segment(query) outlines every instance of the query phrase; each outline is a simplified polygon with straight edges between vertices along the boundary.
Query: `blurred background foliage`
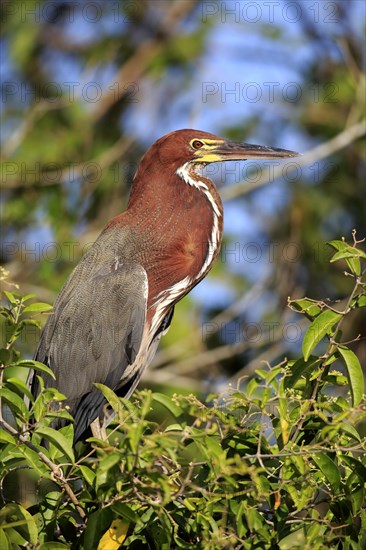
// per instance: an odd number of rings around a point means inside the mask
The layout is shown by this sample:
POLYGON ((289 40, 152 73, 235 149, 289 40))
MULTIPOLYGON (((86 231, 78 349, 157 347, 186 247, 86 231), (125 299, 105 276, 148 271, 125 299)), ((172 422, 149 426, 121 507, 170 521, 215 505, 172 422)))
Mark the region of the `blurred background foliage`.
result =
MULTIPOLYGON (((206 170, 220 186, 225 203, 225 237, 222 252, 210 276, 177 306, 174 323, 143 383, 158 388, 214 392, 259 367, 261 359, 274 363, 297 354, 304 330, 287 307, 287 296, 341 299, 350 291, 342 276, 329 271, 323 259, 331 256, 322 242, 346 236, 356 227, 359 240, 365 236, 365 183, 364 100, 365 94, 364 1, 340 2, 209 2, 193 0, 163 1, 25 1, 1 3, 2 91, 2 236, 1 261, 24 292, 36 292, 38 300, 53 302, 65 279, 109 219, 125 209, 134 172, 143 153, 156 138, 178 128, 193 127, 238 140, 293 149, 305 153, 306 164, 243 163, 212 165, 206 170)), ((32 331, 24 343, 25 352, 32 355, 39 335, 32 331)), ((366 357, 364 338, 352 345, 361 359, 366 357)), ((353 334, 364 331, 360 315, 353 315, 353 334)))

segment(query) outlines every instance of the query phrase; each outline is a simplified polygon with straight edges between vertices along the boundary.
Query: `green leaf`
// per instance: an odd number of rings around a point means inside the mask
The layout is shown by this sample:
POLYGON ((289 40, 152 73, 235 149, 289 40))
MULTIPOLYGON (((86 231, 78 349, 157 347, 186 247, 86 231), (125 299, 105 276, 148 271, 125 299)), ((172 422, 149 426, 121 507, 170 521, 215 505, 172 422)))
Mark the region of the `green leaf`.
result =
POLYGON ((7 443, 16 444, 16 441, 13 435, 12 435, 6 431, 4 429, 0 428, 0 441, 4 443, 7 443))
POLYGON ((361 482, 362 483, 366 483, 366 468, 362 463, 362 462, 351 456, 347 455, 342 455, 341 458, 351 469, 351 470, 357 474, 361 482))
POLYGON ((4 293, 8 299, 10 303, 14 306, 18 305, 17 304, 17 299, 14 295, 14 294, 8 291, 4 290, 4 293))
POLYGON ((354 352, 348 348, 344 346, 338 346, 338 351, 344 362, 346 367, 352 398, 352 402, 353 406, 358 406, 362 400, 364 388, 364 381, 362 368, 358 359, 354 352))
POLYGON ((24 318, 26 319, 21 319, 23 320, 19 323, 19 327, 20 325, 23 330, 24 328, 25 327, 32 326, 38 327, 36 328, 41 329, 41 325, 40 321, 33 318, 24 318))
POLYGON ((330 334, 332 328, 338 321, 341 317, 341 314, 334 312, 330 310, 326 310, 319 315, 311 324, 308 328, 305 334, 303 341, 302 348, 305 361, 308 360, 312 351, 325 335, 330 334))
POLYGON ((331 246, 339 252, 339 253, 348 254, 355 257, 361 257, 366 259, 366 254, 363 250, 355 248, 344 241, 334 240, 327 243, 327 244, 331 246))
POLYGON ((83 542, 83 548, 88 549, 94 549, 98 548, 99 542, 105 532, 109 527, 111 523, 112 519, 112 512, 109 507, 95 512, 89 516, 87 526, 84 533, 83 542))
POLYGON ((94 437, 90 437, 86 439, 86 443, 87 442, 94 445, 96 447, 101 449, 105 449, 110 448, 110 445, 108 441, 104 441, 98 438, 94 437))
POLYGON ((16 393, 5 387, 0 388, 0 396, 7 404, 12 411, 16 414, 22 416, 27 414, 28 410, 23 399, 16 393))
POLYGON ((94 383, 94 386, 101 391, 101 392, 112 408, 115 413, 116 413, 117 417, 120 422, 124 419, 124 409, 122 403, 120 399, 113 390, 106 386, 102 384, 98 383, 94 383))
POLYGON ((262 528, 264 521, 264 519, 258 511, 254 508, 248 508, 245 515, 246 515, 247 520, 250 531, 256 531, 262 528))
POLYGON ((337 252, 330 261, 333 262, 337 261, 341 259, 344 259, 350 271, 356 275, 359 276, 361 272, 361 266, 360 261, 358 257, 354 257, 348 254, 339 252, 337 252))
POLYGON ((181 424, 173 423, 175 424, 171 424, 165 428, 164 432, 169 432, 174 431, 172 432, 179 431, 181 432, 184 429, 181 424))
POLYGON ((300 377, 305 374, 306 371, 312 368, 314 369, 319 366, 320 362, 319 357, 315 356, 309 356, 306 361, 302 357, 297 360, 291 365, 290 370, 291 374, 284 379, 284 388, 293 388, 296 384, 300 377))
MULTIPOLYGON (((74 428, 73 423, 70 423, 65 426, 63 426, 57 430, 58 434, 65 438, 69 441, 71 446, 73 444, 74 436, 74 428)), ((65 453, 65 450, 50 444, 49 451, 49 456, 52 461, 56 463, 60 461, 60 452, 62 457, 65 453)), ((58 418, 63 418, 63 414, 57 415, 57 411, 55 411, 55 418, 60 419, 58 418)), ((47 418, 51 418, 54 416, 47 414, 47 418)))
POLYGON ((46 312, 52 310, 53 308, 54 307, 49 304, 45 303, 34 303, 24 308, 23 313, 23 314, 28 313, 35 313, 46 312))
POLYGON ((83 465, 82 464, 79 468, 81 472, 83 477, 91 487, 92 485, 93 487, 95 478, 95 473, 88 467, 83 465))
POLYGON ((325 477, 332 487, 334 491, 337 491, 340 485, 341 481, 339 470, 337 466, 334 462, 327 454, 323 453, 319 453, 312 456, 313 460, 319 468, 325 477))
POLYGON ((0 524, 3 529, 14 529, 20 536, 33 545, 37 544, 38 538, 38 531, 35 520, 29 512, 21 506, 15 503, 11 503, 5 505, 0 512, 0 524))
POLYGON ((61 432, 51 428, 45 426, 41 426, 36 429, 35 433, 36 433, 51 443, 64 454, 68 457, 70 461, 74 464, 75 458, 72 446, 73 442, 66 438, 61 432))
POLYGON ((25 546, 30 543, 29 542, 26 538, 21 535, 19 531, 10 526, 2 527, 5 531, 11 545, 11 550, 20 550, 20 548, 25 546))
POLYGON ((38 361, 32 360, 21 360, 8 366, 11 367, 23 367, 43 372, 49 375, 54 379, 56 378, 54 374, 50 368, 42 363, 38 361))
POLYGON ((362 257, 364 258, 366 257, 364 253, 363 252, 356 249, 351 249, 355 252, 345 251, 347 252, 340 251, 335 253, 330 261, 330 263, 336 262, 337 261, 341 259, 356 258, 362 257))
POLYGON ((119 463, 121 458, 119 453, 113 453, 106 456, 100 461, 98 469, 98 475, 107 471, 114 467, 115 465, 119 463))
POLYGON ((354 248, 352 248, 348 251, 340 251, 334 254, 334 255, 330 261, 332 262, 336 261, 340 259, 355 258, 360 258, 360 257, 364 259, 366 258, 366 254, 362 251, 354 248))
MULTIPOLYGON (((64 409, 60 408, 56 407, 58 408, 48 410, 46 416, 50 419, 54 418, 55 419, 63 419, 71 422, 72 423, 67 426, 70 430, 74 430, 74 428, 73 424, 74 420, 73 416, 64 409)), ((38 421, 40 420, 40 416, 38 416, 38 421)), ((41 412, 41 416, 42 418, 42 414, 41 412)), ((47 399, 46 402, 47 404, 47 399)))
POLYGON ((99 464, 98 469, 96 473, 96 478, 95 485, 98 491, 101 486, 106 485, 110 480, 113 476, 113 474, 110 474, 110 470, 114 467, 121 462, 121 457, 119 453, 115 452, 116 453, 109 454, 103 457, 99 464))
POLYGON ((177 418, 182 415, 183 412, 181 408, 173 402, 173 401, 170 397, 160 393, 154 393, 153 396, 153 400, 159 403, 169 410, 169 411, 173 416, 177 418))
MULTIPOLYGON (((278 545, 280 550, 292 550, 302 548, 304 548, 306 543, 304 528, 302 527, 299 529, 297 529, 289 534, 279 541, 278 545)), ((287 531, 284 532, 287 533, 287 531)))
MULTIPOLYGON (((29 466, 41 476, 51 478, 51 473, 48 468, 44 463, 39 457, 38 453, 32 449, 31 449, 25 445, 19 445, 18 448, 18 452, 24 457, 27 462, 28 466, 29 466)), ((42 451, 45 455, 46 454, 44 450, 43 448, 42 451)))
POLYGON ((7 537, 4 530, 1 527, 0 529, 0 548, 3 550, 11 550, 11 547, 7 537))
POLYGON ((362 442, 361 436, 353 425, 346 422, 342 422, 341 427, 342 431, 344 432, 353 438, 360 442, 362 442))
POLYGON ((335 262, 344 259, 347 265, 351 272, 359 276, 361 272, 361 267, 359 258, 366 258, 366 255, 364 251, 351 246, 347 243, 342 241, 332 241, 327 243, 338 251, 331 258, 330 262, 335 262))
POLYGON ((6 383, 18 389, 23 394, 32 402, 33 402, 34 398, 27 385, 24 381, 16 377, 11 377, 6 380, 6 383))
POLYGON ((316 317, 321 311, 321 307, 319 306, 317 301, 306 298, 296 300, 292 300, 289 302, 289 306, 296 311, 302 312, 310 317, 316 317))
POLYGON ((37 296, 34 294, 28 294, 22 297, 23 302, 25 302, 32 298, 34 298, 37 296))
POLYGON ((352 307, 357 308, 359 308, 366 307, 366 294, 361 294, 357 296, 356 296, 353 301, 352 303, 352 307))
POLYGON ((112 510, 118 515, 130 522, 137 523, 139 522, 139 517, 136 513, 132 508, 126 504, 120 501, 116 501, 112 506, 112 510))

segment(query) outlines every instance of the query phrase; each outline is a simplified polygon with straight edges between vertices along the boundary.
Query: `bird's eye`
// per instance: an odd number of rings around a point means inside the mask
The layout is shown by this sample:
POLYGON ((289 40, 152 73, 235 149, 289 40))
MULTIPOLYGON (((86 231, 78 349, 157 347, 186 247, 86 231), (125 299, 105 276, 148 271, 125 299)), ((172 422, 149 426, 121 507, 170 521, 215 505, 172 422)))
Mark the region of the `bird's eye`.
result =
POLYGON ((192 147, 195 149, 197 149, 201 148, 204 144, 202 141, 198 140, 194 140, 192 143, 192 147))

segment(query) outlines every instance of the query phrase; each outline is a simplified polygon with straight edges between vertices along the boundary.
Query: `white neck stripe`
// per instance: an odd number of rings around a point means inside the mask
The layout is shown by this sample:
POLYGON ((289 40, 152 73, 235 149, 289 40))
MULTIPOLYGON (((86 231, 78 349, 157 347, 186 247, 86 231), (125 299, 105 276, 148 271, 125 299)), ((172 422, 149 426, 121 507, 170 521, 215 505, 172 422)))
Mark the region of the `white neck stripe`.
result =
POLYGON ((206 184, 200 180, 196 180, 192 178, 190 173, 190 169, 192 169, 192 164, 188 162, 177 169, 176 173, 183 181, 191 186, 196 188, 205 194, 209 201, 216 215, 220 218, 221 214, 208 188, 206 184))
POLYGON ((219 219, 222 215, 207 185, 203 182, 195 179, 191 177, 190 170, 193 166, 189 163, 186 163, 176 171, 177 175, 187 184, 197 189, 205 195, 211 205, 213 213, 213 222, 212 231, 209 239, 207 255, 200 271, 194 278, 188 276, 174 284, 169 288, 160 292, 155 301, 156 311, 152 320, 153 333, 157 330, 166 312, 166 306, 174 302, 184 294, 188 286, 204 277, 212 264, 214 257, 220 244, 220 240, 219 219))

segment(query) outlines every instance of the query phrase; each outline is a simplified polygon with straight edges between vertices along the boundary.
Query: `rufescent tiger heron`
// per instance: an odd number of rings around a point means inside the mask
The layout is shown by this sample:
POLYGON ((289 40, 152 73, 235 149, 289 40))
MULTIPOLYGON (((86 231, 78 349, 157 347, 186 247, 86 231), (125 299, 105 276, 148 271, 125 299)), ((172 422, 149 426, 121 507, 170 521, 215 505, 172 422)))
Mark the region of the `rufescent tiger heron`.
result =
MULTIPOLYGON (((156 141, 144 155, 134 177, 127 210, 110 221, 69 277, 55 303, 53 313, 46 323, 34 358, 48 365, 56 375, 56 382, 50 377, 45 378, 46 387, 54 386, 68 398, 65 403, 74 417, 75 442, 82 437, 89 426, 102 412, 106 400, 93 383, 101 383, 111 388, 119 395, 128 398, 136 387, 144 371, 153 359, 161 337, 167 330, 172 320, 174 305, 207 275, 220 249, 223 227, 223 206, 215 184, 199 172, 209 163, 253 159, 272 159, 294 157, 297 153, 283 149, 233 142, 203 131, 185 129, 172 132, 156 141)), ((39 391, 39 380, 34 376, 31 390, 36 395, 39 391)), ((55 422, 56 427, 60 427, 63 422, 55 422)))

